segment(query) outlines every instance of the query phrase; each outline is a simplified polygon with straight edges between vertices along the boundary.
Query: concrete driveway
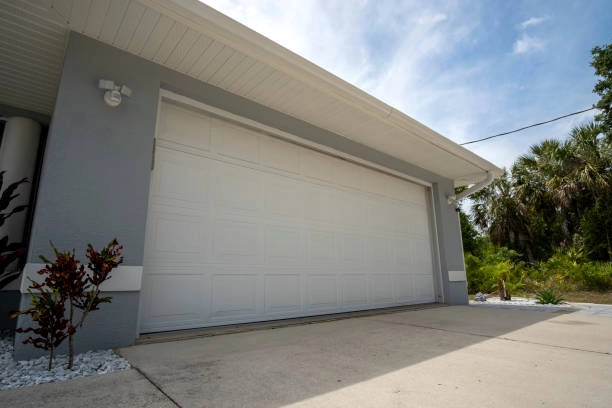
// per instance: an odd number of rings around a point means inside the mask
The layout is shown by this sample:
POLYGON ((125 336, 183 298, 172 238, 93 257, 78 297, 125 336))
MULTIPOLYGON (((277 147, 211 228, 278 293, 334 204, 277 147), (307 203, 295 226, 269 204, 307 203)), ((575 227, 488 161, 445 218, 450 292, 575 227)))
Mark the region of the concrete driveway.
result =
POLYGON ((409 311, 321 323, 130 347, 119 351, 137 368, 126 372, 0 393, 0 406, 45 406, 260 407, 540 407, 609 407, 612 400, 612 318, 586 314, 566 314, 465 306, 409 311))

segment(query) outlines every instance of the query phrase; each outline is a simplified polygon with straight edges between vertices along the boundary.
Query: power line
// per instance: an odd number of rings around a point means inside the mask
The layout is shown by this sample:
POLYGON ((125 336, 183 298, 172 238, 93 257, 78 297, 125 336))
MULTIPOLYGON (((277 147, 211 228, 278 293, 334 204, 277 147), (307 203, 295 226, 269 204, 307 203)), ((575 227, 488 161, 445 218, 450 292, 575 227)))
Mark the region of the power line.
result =
POLYGON ((571 116, 583 113, 592 110, 597 109, 595 106, 590 108, 568 114, 549 120, 542 122, 534 124, 510 131, 501 133, 483 138, 474 140, 468 142, 460 143, 460 145, 465 145, 479 142, 506 135, 514 133, 530 128, 538 126, 549 123, 571 116))

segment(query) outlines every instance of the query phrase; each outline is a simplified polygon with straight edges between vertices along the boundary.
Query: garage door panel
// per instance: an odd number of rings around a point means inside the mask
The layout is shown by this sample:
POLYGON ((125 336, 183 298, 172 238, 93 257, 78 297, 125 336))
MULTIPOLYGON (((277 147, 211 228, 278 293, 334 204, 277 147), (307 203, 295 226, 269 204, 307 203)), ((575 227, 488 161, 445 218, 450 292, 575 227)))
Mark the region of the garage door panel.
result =
POLYGON ((339 252, 339 262, 343 264, 356 265, 361 265, 364 261, 364 240, 362 234, 355 232, 339 232, 335 235, 337 236, 339 252))
POLYGON ((391 303, 393 302, 393 280, 391 274, 378 274, 374 275, 371 275, 371 296, 373 304, 378 305, 380 304, 391 303))
POLYGON ((187 109, 169 104, 162 104, 161 106, 157 137, 172 142, 206 151, 210 150, 211 142, 211 119, 209 116, 187 109))
POLYGON ((338 308, 338 300, 337 279, 335 274, 322 274, 320 275, 310 275, 308 278, 308 303, 307 308, 310 310, 318 310, 323 309, 328 310, 338 308))
POLYGON ((270 137, 269 138, 263 137, 260 140, 260 144, 261 164, 267 167, 295 174, 299 174, 300 168, 300 154, 299 147, 270 137))
POLYGON ((367 239, 367 262, 374 272, 381 269, 387 269, 392 264, 393 254, 389 247, 389 242, 388 238, 383 236, 369 235, 367 239))
POLYGON ((258 134, 239 126, 230 124, 220 120, 212 119, 212 142, 213 150, 221 155, 250 162, 254 163, 258 163, 259 159, 259 138, 258 134))
POLYGON ((422 300, 426 301, 433 298, 434 294, 433 283, 432 275, 425 275, 416 274, 414 277, 414 291, 416 300, 422 300))
POLYGON ((304 204, 306 200, 305 189, 299 181, 273 174, 263 174, 263 184, 264 209, 268 214, 284 216, 302 219, 304 214, 304 204))
POLYGON ((152 194, 157 200, 162 199, 173 201, 183 202, 189 204, 200 206, 207 206, 209 197, 209 163, 201 160, 196 156, 191 156, 187 154, 181 154, 177 157, 176 152, 172 152, 165 149, 159 148, 156 157, 156 165, 159 171, 155 172, 152 181, 152 194))
POLYGON ((210 225, 206 217, 186 216, 168 213, 157 212, 149 214, 146 244, 147 253, 156 254, 162 256, 179 257, 187 255, 197 256, 203 258, 209 255, 210 239, 210 225))
POLYGON ((285 314, 289 313, 294 314, 300 313, 302 309, 301 278, 299 274, 269 274, 265 276, 265 312, 273 314, 285 314))
POLYGON ((258 211, 261 196, 259 175, 247 167, 221 162, 216 162, 213 167, 214 175, 214 188, 213 195, 216 205, 221 208, 232 208, 250 211, 258 211))
POLYGON ((205 283, 200 275, 183 275, 173 274, 171 275, 152 275, 148 281, 148 288, 142 288, 148 291, 148 298, 151 300, 147 322, 164 325, 169 323, 173 324, 190 325, 198 323, 207 312, 206 305, 201 302, 201 298, 202 294, 207 292, 205 283))
POLYGON ((342 278, 342 306, 349 309, 353 307, 367 307, 369 301, 368 296, 369 279, 367 274, 345 274, 342 278))
POLYGON ((334 235, 334 231, 328 231, 310 230, 308 233, 309 255, 309 264, 330 265, 335 264, 336 256, 336 248, 334 235))
POLYGON ((334 181, 333 176, 335 169, 333 163, 327 155, 303 148, 300 151, 300 166, 301 174, 307 177, 331 183, 334 181))
POLYGON ((232 263, 261 263, 262 259, 260 226, 254 222, 245 222, 229 220, 220 220, 215 223, 213 244, 214 250, 214 255, 217 261, 232 263))
POLYGON ((426 190, 422 187, 383 173, 222 121, 192 113, 178 114, 181 108, 163 109, 160 139, 152 174, 146 234, 141 321, 144 332, 228 324, 358 310, 434 300, 432 251, 426 190))
POLYGON ((306 247, 305 243, 304 234, 301 228, 293 226, 271 225, 266 225, 265 235, 265 259, 267 264, 275 265, 276 264, 303 265, 305 262, 305 251, 306 247))
POLYGON ((340 190, 333 193, 331 205, 328 208, 334 218, 334 222, 347 227, 359 227, 363 226, 367 211, 367 202, 363 197, 355 193, 340 190))
POLYGON ((413 276, 408 274, 393 274, 394 286, 394 300, 401 302, 410 302, 414 300, 414 289, 413 276))
POLYGON ((332 211, 329 210, 332 208, 332 195, 330 189, 316 185, 305 185, 305 196, 307 200, 304 205, 304 217, 309 220, 312 220, 329 224, 334 221, 334 217, 332 211))
POLYGON ((257 275, 253 274, 214 274, 212 278, 211 288, 212 298, 211 311, 210 315, 211 319, 221 319, 242 317, 257 314, 257 275))

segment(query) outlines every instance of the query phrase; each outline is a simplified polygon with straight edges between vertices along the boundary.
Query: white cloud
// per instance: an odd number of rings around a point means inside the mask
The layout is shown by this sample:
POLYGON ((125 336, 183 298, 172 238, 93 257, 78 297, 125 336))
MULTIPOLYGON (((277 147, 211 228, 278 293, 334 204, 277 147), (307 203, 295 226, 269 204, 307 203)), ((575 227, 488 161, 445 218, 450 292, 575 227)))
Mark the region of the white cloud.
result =
MULTIPOLYGON (((516 104, 529 84, 515 75, 498 81, 499 66, 523 62, 503 52, 464 58, 463 51, 471 50, 475 43, 486 41, 491 33, 482 31, 482 17, 476 9, 466 9, 461 1, 430 0, 426 7, 421 3, 398 1, 387 7, 373 1, 279 0, 207 0, 208 4, 251 28, 310 60, 453 140, 460 143, 539 121, 543 116, 532 103, 516 104)), ((521 134, 512 137, 465 146, 500 166, 508 166, 538 138, 525 137, 525 143, 519 143, 521 134)), ((522 54, 543 50, 547 44, 540 38, 520 32, 520 37, 514 44, 514 54, 522 54)), ((549 17, 535 17, 523 22, 524 29, 540 23, 549 17)), ((547 134, 563 134, 567 128, 552 133, 550 128, 547 134)))
POLYGON ((521 29, 525 30, 527 27, 532 26, 538 25, 547 20, 551 18, 547 16, 543 16, 545 17, 532 17, 527 20, 524 21, 519 25, 521 29))
POLYGON ((539 38, 530 36, 523 34, 520 39, 515 41, 513 47, 513 54, 525 54, 531 52, 540 51, 544 49, 546 45, 545 41, 539 38))

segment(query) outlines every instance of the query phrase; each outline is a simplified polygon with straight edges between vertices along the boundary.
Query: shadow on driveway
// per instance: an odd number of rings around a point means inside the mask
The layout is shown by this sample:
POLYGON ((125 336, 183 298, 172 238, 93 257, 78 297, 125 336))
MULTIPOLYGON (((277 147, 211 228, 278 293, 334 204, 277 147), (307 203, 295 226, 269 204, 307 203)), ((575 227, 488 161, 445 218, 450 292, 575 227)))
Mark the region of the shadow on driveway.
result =
MULTIPOLYGON (((612 319, 595 316, 464 306, 400 312, 321 323, 130 347, 119 350, 149 381, 139 385, 142 391, 116 381, 106 392, 118 401, 126 401, 121 396, 131 392, 134 397, 132 405, 106 404, 95 383, 73 382, 82 395, 99 395, 89 400, 87 406, 145 406, 143 393, 153 397, 153 406, 210 407, 449 407, 498 406, 511 407, 549 406, 554 407, 574 406, 607 407, 612 399, 612 319)), ((19 389, 0 396, 0 405, 9 406, 18 402, 23 406, 73 406, 69 397, 50 405, 37 386, 34 393, 19 389), (40 405, 22 405, 25 400, 40 405)))

